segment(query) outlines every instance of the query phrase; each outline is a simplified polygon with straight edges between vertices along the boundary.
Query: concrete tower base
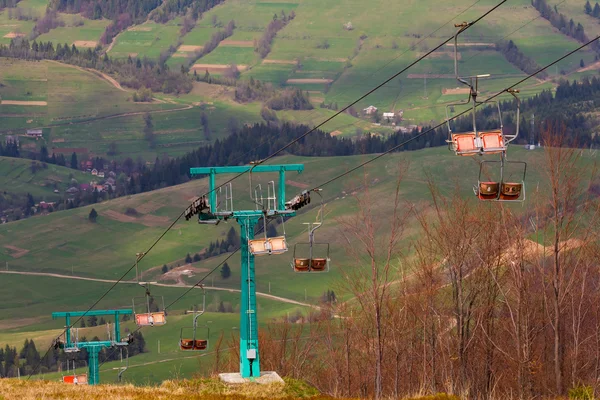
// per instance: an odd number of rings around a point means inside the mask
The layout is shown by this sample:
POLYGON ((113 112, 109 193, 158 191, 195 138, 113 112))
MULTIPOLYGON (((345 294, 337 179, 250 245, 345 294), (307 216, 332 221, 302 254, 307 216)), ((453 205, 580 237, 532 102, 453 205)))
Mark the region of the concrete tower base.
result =
POLYGON ((229 384, 241 384, 246 383, 253 382, 261 384, 280 383, 284 383, 283 379, 274 371, 262 371, 259 378, 243 378, 240 373, 223 373, 219 374, 219 377, 222 382, 229 384))

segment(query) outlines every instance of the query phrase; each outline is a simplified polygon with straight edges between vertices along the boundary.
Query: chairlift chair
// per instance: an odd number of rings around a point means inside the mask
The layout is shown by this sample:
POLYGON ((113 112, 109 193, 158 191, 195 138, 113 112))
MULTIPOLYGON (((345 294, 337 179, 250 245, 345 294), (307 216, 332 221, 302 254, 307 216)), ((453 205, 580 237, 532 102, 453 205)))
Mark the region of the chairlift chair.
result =
POLYGON ((308 226, 308 233, 309 239, 308 243, 296 243, 294 246, 294 250, 293 259, 291 264, 293 271, 298 273, 319 272, 328 272, 330 267, 330 248, 329 243, 318 243, 314 241, 315 231, 323 225, 324 204, 320 189, 315 191, 321 198, 321 206, 319 212, 320 221, 312 223, 303 223, 308 226), (300 251, 301 247, 308 247, 308 257, 304 257, 300 256, 300 251), (325 251, 319 252, 315 251, 318 247, 325 251), (318 252, 319 256, 315 256, 318 252))
MULTIPOLYGON (((87 373, 80 374, 76 373, 76 359, 66 360, 66 375, 62 375, 62 382, 67 384, 82 385, 88 385, 88 377, 87 373), (72 364, 72 369, 70 368, 72 364)), ((87 367, 87 363, 83 360, 79 362, 84 363, 83 368, 87 367)))
POLYGON ((467 101, 446 105, 449 149, 461 156, 500 154, 500 161, 481 161, 478 183, 474 188, 475 195, 482 201, 525 201, 525 189, 526 163, 521 161, 507 161, 506 154, 508 145, 518 137, 520 118, 520 101, 517 95, 520 91, 513 89, 506 90, 516 101, 516 130, 514 134, 507 134, 504 130, 502 113, 499 101, 477 101, 479 79, 489 77, 489 74, 464 77, 459 76, 458 69, 458 36, 469 26, 468 22, 455 25, 458 29, 454 37, 454 50, 455 76, 458 82, 469 87, 469 96, 467 101), (473 127, 473 132, 453 133, 450 121, 449 109, 454 106, 471 104, 472 123, 473 127), (476 117, 476 108, 484 104, 494 104, 497 109, 499 121, 499 128, 482 131, 477 130, 476 117), (500 179, 496 181, 482 181, 482 172, 487 164, 499 164, 500 174, 500 179), (522 179, 516 182, 505 180, 505 168, 511 165, 518 165, 523 167, 522 179))
POLYGON ((285 234, 285 226, 283 216, 281 216, 282 225, 284 231, 282 236, 268 237, 267 232, 267 217, 268 212, 277 209, 277 200, 274 180, 269 182, 267 188, 267 200, 265 205, 261 184, 257 184, 253 189, 252 182, 252 169, 258 164, 254 163, 254 165, 249 171, 250 193, 250 198, 255 204, 257 210, 263 209, 263 238, 248 239, 248 248, 251 254, 255 256, 272 255, 276 255, 284 253, 288 251, 288 247, 285 234))
POLYGON ((135 320, 138 327, 149 326, 160 326, 166 324, 166 313, 164 305, 164 300, 163 296, 156 297, 151 295, 149 288, 151 282, 137 282, 146 289, 145 297, 135 297, 132 301, 135 320), (151 311, 151 302, 157 297, 162 303, 162 308, 159 307, 159 311, 151 311), (143 304, 144 308, 144 312, 138 312, 141 308, 140 304, 143 304), (138 299, 138 307, 136 310, 136 299, 138 299))
POLYGON ((454 37, 454 53, 455 75, 456 80, 461 84, 469 87, 469 93, 468 98, 464 101, 446 105, 446 110, 448 133, 448 138, 447 142, 450 150, 454 151, 456 155, 463 156, 468 156, 490 154, 498 154, 506 151, 506 145, 516 137, 508 137, 504 132, 502 120, 502 114, 499 102, 495 101, 478 101, 477 99, 479 92, 479 80, 490 77, 489 73, 464 77, 460 76, 458 70, 458 36, 471 25, 467 22, 455 25, 458 29, 454 37), (470 104, 472 107, 472 118, 473 130, 469 132, 453 132, 450 120, 450 108, 457 106, 464 106, 470 104), (476 108, 483 104, 495 104, 498 113, 499 125, 496 129, 481 131, 477 130, 476 117, 476 108))
POLYGON ((478 184, 474 189, 475 194, 480 200, 485 201, 518 202, 524 202, 526 197, 525 188, 525 179, 527 167, 526 162, 520 161, 506 161, 504 155, 500 161, 492 161, 488 160, 480 162, 480 168, 478 184), (498 181, 483 180, 482 178, 485 168, 488 164, 494 165, 499 164, 500 176, 498 181), (522 173, 516 181, 506 179, 506 170, 508 166, 517 166, 522 167, 522 173))
POLYGON ((75 338, 70 342, 74 345, 71 347, 66 347, 67 340, 66 339, 66 330, 57 338, 53 341, 52 346, 56 349, 62 349, 66 353, 75 353, 80 351, 80 350, 77 344, 78 342, 78 328, 66 326, 65 329, 69 329, 71 337, 75 338))
POLYGON ((207 325, 201 326, 197 326, 197 319, 205 313, 206 293, 204 287, 201 286, 203 293, 202 309, 199 311, 186 311, 186 315, 188 313, 194 314, 193 323, 192 328, 181 328, 179 346, 182 351, 206 351, 208 348, 209 333, 210 333, 209 329, 207 325), (205 339, 199 339, 198 328, 206 329, 205 339))

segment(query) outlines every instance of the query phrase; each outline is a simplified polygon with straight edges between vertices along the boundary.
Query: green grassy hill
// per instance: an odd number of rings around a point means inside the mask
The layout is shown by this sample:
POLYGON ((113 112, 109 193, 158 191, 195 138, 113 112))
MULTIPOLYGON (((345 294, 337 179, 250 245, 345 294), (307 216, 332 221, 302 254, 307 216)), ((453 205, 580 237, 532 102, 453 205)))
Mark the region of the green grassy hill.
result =
MULTIPOLYGON (((117 36, 108 54, 116 58, 132 56, 155 58, 179 40, 183 43, 166 63, 176 71, 190 54, 232 19, 237 23, 233 35, 211 52, 196 61, 200 75, 207 69, 218 76, 219 70, 209 67, 234 63, 243 65, 241 79, 257 78, 281 87, 292 86, 308 91, 315 106, 323 102, 344 106, 402 68, 454 32, 453 22, 474 19, 496 5, 494 0, 480 1, 473 5, 470 0, 460 0, 445 8, 430 0, 406 4, 391 0, 376 0, 368 4, 355 0, 323 3, 313 0, 271 2, 260 0, 228 0, 203 14, 192 30, 180 37, 181 16, 163 24, 150 21, 132 26, 117 36), (290 15, 294 11, 295 17, 275 36, 271 51, 263 61, 254 50, 254 41, 259 39, 274 16, 290 15), (343 29, 350 21, 353 30, 343 29)), ((197 83, 191 93, 180 96, 157 94, 153 104, 137 104, 131 101, 132 92, 114 87, 112 83, 91 72, 55 63, 0 60, 0 96, 7 103, 0 105, 0 131, 5 134, 22 132, 28 128, 43 126, 51 128, 45 140, 48 147, 85 149, 91 155, 106 156, 110 142, 116 142, 120 153, 113 158, 140 157, 149 162, 162 155, 177 156, 196 146, 229 134, 228 121, 233 118, 240 124, 261 121, 261 103, 239 104, 232 100, 232 88, 197 83), (142 115, 151 111, 156 125, 156 149, 144 141, 142 115), (211 134, 208 138, 198 121, 202 112, 208 115, 211 134)), ((524 54, 542 66, 577 46, 575 41, 556 30, 525 0, 519 0, 502 6, 461 36, 460 69, 462 74, 489 73, 493 76, 479 87, 483 96, 510 86, 524 74, 497 52, 479 46, 512 39, 524 54)), ((458 86, 453 77, 452 45, 445 47, 358 104, 357 109, 373 104, 382 112, 404 110, 405 125, 438 121, 445 117, 445 105, 463 97, 445 92, 458 86)), ((87 19, 79 15, 59 14, 66 26, 54 29, 37 39, 79 44, 82 49, 95 43, 108 21, 87 19)), ((561 71, 573 78, 596 74, 593 51, 587 50, 573 55, 548 71, 549 79, 543 82, 532 79, 520 88, 523 98, 545 89, 552 88, 561 71), (580 60, 590 69, 578 72, 580 60)), ((392 129, 346 115, 327 124, 323 129, 353 136, 358 129, 386 134, 392 129)), ((28 33, 34 23, 16 19, 14 10, 0 10, 0 40, 7 44, 13 34, 28 33)), ((559 11, 584 25, 589 37, 597 32, 597 20, 583 13, 583 5, 571 0, 559 3, 559 11)), ((332 115, 332 111, 318 108, 310 111, 278 111, 279 119, 314 125, 332 115)), ((17 7, 35 15, 44 12, 45 0, 23 0, 17 7)))
MULTIPOLYGON (((203 179, 156 191, 118 199, 94 205, 99 214, 96 224, 86 220, 91 206, 0 225, 0 265, 8 268, 8 273, 1 274, 5 287, 0 293, 0 344, 20 345, 26 337, 34 337, 42 349, 60 329, 61 323, 50 319, 50 312, 62 310, 84 310, 135 262, 135 253, 147 249, 194 197, 205 192, 208 183, 203 179), (110 280, 106 282, 69 279, 71 275, 78 277, 110 280), (139 215, 132 217, 124 214, 127 208, 135 208, 139 215), (23 272, 57 274, 62 276, 22 275, 23 272)), ((422 210, 430 204, 426 174, 431 174, 443 192, 450 192, 457 184, 465 196, 472 196, 471 186, 477 179, 478 167, 474 159, 455 157, 443 147, 412 152, 397 153, 324 187, 326 225, 318 232, 317 241, 331 243, 332 271, 327 274, 294 274, 290 267, 294 244, 307 241, 303 222, 315 220, 317 211, 315 201, 284 225, 291 250, 285 255, 256 258, 257 290, 283 299, 259 298, 259 319, 263 324, 274 318, 298 312, 307 313, 308 308, 286 302, 290 300, 315 304, 325 291, 338 288, 341 268, 352 268, 355 262, 350 259, 341 233, 338 219, 348 216, 358 210, 353 196, 365 193, 364 182, 368 184, 374 200, 372 205, 377 219, 386 219, 391 211, 390 194, 395 184, 399 162, 410 162, 409 172, 401 186, 402 208, 410 214, 404 245, 420 233, 411 213, 412 206, 422 210)), ((234 223, 211 226, 198 225, 195 221, 179 221, 139 265, 147 278, 168 286, 154 286, 152 292, 170 305, 185 288, 167 285, 194 284, 224 259, 224 255, 183 267, 185 254, 201 252, 211 241, 220 240, 234 223), (183 266, 165 275, 159 270, 163 264, 183 266), (191 276, 176 273, 186 269, 191 271, 191 276)), ((127 378, 136 383, 157 382, 178 376, 188 376, 211 365, 211 356, 190 355, 177 350, 178 331, 192 320, 181 312, 201 302, 200 291, 193 291, 169 310, 169 323, 165 326, 143 330, 150 352, 133 358, 127 378), (162 350, 158 354, 158 340, 162 350)), ((295 176, 289 175, 287 188, 289 196, 308 186, 313 187, 369 158, 365 156, 330 158, 307 158, 286 156, 276 159, 277 163, 305 163, 305 173, 295 176)), ((233 276, 222 280, 218 271, 204 281, 208 288, 207 303, 215 308, 221 301, 231 303, 235 307, 239 300, 238 294, 217 289, 240 289, 239 255, 228 260, 233 276)), ((96 308, 128 307, 134 297, 143 295, 143 290, 133 283, 133 271, 96 308)), ((539 181, 543 150, 527 151, 513 146, 510 158, 526 160, 530 166, 526 184, 532 189, 539 181)), ((203 319, 210 327, 212 341, 223 331, 228 338, 238 323, 238 314, 209 313, 203 319)), ((234 181, 235 208, 253 207, 247 196, 246 178, 234 181)), ((117 362, 107 363, 103 371, 103 380, 115 380, 117 362)), ((526 204, 509 206, 517 212, 528 210, 526 204)), ((584 160, 591 163, 595 159, 586 152, 584 160)), ((275 178, 266 174, 264 181, 275 178)))
POLYGON ((74 179, 79 183, 86 183, 90 181, 91 175, 65 167, 49 164, 44 168, 41 162, 17 158, 0 157, 0 187, 15 194, 23 194, 30 193, 37 199, 48 201, 53 201, 62 198, 65 190, 69 188, 72 179, 74 179), (53 191, 58 189, 58 194, 53 191))

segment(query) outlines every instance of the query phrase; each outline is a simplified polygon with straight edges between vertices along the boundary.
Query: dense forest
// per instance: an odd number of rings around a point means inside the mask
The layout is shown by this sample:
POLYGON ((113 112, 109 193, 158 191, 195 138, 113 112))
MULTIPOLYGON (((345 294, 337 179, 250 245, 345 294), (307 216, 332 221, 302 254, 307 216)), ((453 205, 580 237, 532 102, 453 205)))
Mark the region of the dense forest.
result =
POLYGON ((128 0, 54 0, 50 8, 61 12, 72 13, 82 13, 86 18, 93 19, 99 19, 104 18, 112 20, 118 19, 121 15, 126 14, 133 23, 141 23, 146 19, 149 13, 161 4, 161 0, 138 0, 134 1, 128 0))
POLYGON ((4 8, 14 8, 20 0, 0 0, 0 10, 4 8))
MULTIPOLYGON (((511 40, 507 41, 502 41, 496 45, 496 49, 501 52, 508 61, 527 74, 531 74, 537 71, 541 67, 533 59, 527 56, 519 50, 515 43, 511 40)), ((543 79, 547 77, 547 71, 543 71, 536 75, 538 79, 543 79)))
MULTIPOLYGON (((26 339, 23 346, 19 352, 17 348, 6 345, 4 349, 0 347, 0 378, 7 378, 21 376, 25 376, 34 373, 44 374, 50 372, 61 371, 66 369, 66 361, 69 360, 72 369, 72 363, 75 359, 77 369, 87 365, 88 355, 86 350, 84 349, 76 353, 67 354, 63 350, 55 349, 50 350, 42 360, 42 357, 45 353, 40 354, 33 340, 26 339)), ((133 341, 128 347, 129 357, 134 356, 138 354, 146 352, 145 340, 141 332, 137 331, 132 334, 133 341)), ((106 361, 114 361, 120 359, 120 352, 110 348, 104 348, 99 354, 99 361, 102 363, 106 361)), ((90 341, 100 341, 99 337, 93 337, 90 341)), ((88 340, 83 336, 80 341, 84 342, 88 340)))
MULTIPOLYGON (((563 14, 559 12, 556 6, 553 7, 548 4, 546 0, 532 0, 532 4, 544 18, 548 20, 552 25, 564 34, 573 38, 581 43, 586 43, 589 39, 585 33, 583 26, 579 23, 576 24, 573 19, 569 19, 563 14)), ((597 41, 591 44, 591 46, 595 51, 600 51, 600 46, 597 41)))
POLYGON ((188 9, 191 11, 191 15, 194 20, 202 18, 202 14, 219 4, 223 3, 226 0, 166 0, 161 6, 152 13, 152 19, 160 23, 164 23, 178 15, 185 14, 188 9))

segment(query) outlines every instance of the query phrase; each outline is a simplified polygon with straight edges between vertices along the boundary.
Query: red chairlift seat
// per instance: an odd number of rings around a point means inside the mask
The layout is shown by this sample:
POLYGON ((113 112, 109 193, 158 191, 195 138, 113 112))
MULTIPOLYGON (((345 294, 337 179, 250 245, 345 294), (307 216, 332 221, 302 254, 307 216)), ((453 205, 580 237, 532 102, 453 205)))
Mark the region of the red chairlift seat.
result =
POLYGON ((72 384, 83 385, 87 385, 88 383, 88 378, 87 374, 75 374, 77 375, 73 375, 63 376, 63 383, 72 384))
POLYGON ((486 154, 491 154, 500 153, 506 150, 506 148, 501 130, 493 130, 495 131, 480 132, 478 141, 474 132, 462 133, 453 133, 451 142, 452 148, 458 156, 470 156, 483 153, 486 154))
POLYGON ((310 259, 306 258, 295 258, 294 261, 294 270, 297 272, 305 272, 309 271, 310 259))
POLYGON ((181 339, 180 342, 180 349, 186 351, 191 351, 206 350, 208 345, 208 340, 203 340, 185 339, 181 339))
POLYGON ((164 311, 160 312, 156 312, 137 314, 135 315, 136 319, 136 324, 139 326, 145 326, 162 325, 166 324, 166 316, 164 311))
POLYGON ((327 259, 325 258, 313 258, 312 261, 311 269, 317 271, 323 271, 326 269, 327 265, 327 259))
POLYGON ((498 198, 498 194, 500 189, 500 182, 480 182, 479 185, 477 194, 480 200, 493 200, 498 198))
POLYGON ((505 200, 518 200, 521 195, 523 186, 522 183, 504 182, 501 186, 500 199, 505 200))

